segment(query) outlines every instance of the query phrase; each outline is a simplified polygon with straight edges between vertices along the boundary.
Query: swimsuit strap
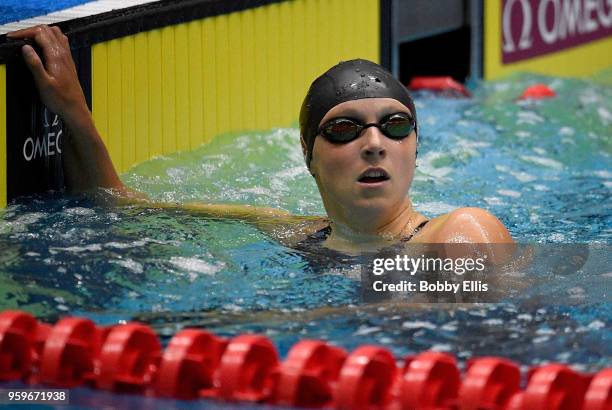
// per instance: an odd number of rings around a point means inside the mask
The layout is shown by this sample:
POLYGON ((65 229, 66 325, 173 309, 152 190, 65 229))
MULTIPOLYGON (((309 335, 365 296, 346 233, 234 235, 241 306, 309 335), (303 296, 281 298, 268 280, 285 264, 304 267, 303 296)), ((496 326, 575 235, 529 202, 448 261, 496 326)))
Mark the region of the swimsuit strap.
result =
POLYGON ((327 226, 319 230, 312 235, 315 237, 321 239, 327 239, 331 233, 332 230, 331 225, 327 225, 327 226))
MULTIPOLYGON (((327 226, 319 230, 310 237, 319 241, 325 240, 330 235, 332 230, 331 225, 327 225, 327 226)), ((410 235, 401 239, 402 242, 407 242, 411 240, 430 220, 425 220, 416 227, 410 235)))
POLYGON ((411 240, 429 221, 430 220, 426 220, 424 221, 416 227, 410 235, 406 237, 401 240, 403 242, 407 242, 411 240))
POLYGON ((308 236, 304 239, 296 244, 296 248, 310 247, 316 245, 322 244, 327 238, 331 233, 331 227, 332 226, 328 225, 323 228, 308 236))

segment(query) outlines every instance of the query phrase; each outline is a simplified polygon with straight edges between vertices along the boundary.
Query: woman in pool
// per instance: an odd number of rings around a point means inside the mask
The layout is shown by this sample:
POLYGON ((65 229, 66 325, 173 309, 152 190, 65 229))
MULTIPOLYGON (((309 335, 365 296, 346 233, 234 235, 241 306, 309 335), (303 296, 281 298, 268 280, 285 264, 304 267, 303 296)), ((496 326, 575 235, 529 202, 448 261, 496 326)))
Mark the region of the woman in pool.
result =
MULTIPOLYGON (((244 219, 255 224, 281 242, 290 246, 313 236, 320 238, 324 246, 341 252, 354 253, 381 248, 395 242, 408 241, 426 243, 511 243, 512 239, 504 225, 493 215, 480 208, 461 208, 430 220, 414 210, 408 194, 415 171, 417 140, 416 111, 407 90, 385 70, 376 64, 365 60, 355 60, 337 64, 313 82, 300 112, 301 141, 307 165, 317 184, 328 217, 306 217, 294 216, 285 211, 244 205, 186 204, 181 207, 210 216, 244 219)), ((81 192, 102 188, 111 188, 132 202, 147 201, 142 194, 130 190, 120 180, 92 119, 79 83, 66 36, 56 27, 38 26, 8 34, 13 38, 32 38, 42 48, 45 64, 31 46, 23 46, 22 54, 33 75, 43 103, 52 111, 60 115, 67 130, 63 150, 66 182, 69 190, 81 192)), ((162 207, 176 207, 171 204, 153 204, 162 207)))

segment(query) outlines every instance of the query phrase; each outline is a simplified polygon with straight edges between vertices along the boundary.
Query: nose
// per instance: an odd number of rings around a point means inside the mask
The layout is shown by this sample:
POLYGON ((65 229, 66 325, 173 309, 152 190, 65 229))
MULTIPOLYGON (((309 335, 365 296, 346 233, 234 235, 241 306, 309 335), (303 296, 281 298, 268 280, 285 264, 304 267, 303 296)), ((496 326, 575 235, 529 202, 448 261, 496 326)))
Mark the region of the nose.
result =
POLYGON ((386 154, 386 150, 384 146, 384 136, 381 132, 377 127, 370 127, 363 131, 363 135, 361 137, 364 142, 361 148, 361 153, 362 157, 366 160, 376 160, 384 158, 386 154))

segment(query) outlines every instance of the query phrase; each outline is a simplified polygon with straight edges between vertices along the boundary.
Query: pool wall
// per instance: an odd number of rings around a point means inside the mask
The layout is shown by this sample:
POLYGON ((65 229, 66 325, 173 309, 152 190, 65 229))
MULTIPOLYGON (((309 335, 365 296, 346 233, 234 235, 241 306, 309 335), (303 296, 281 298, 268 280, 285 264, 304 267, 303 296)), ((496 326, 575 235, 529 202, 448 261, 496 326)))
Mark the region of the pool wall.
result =
MULTIPOLYGON (((266 130, 295 124, 301 103, 309 85, 321 72, 340 61, 360 57, 379 62, 381 57, 381 10, 388 0, 300 0, 290 1, 254 0, 235 2, 194 0, 181 2, 163 1, 63 22, 58 24, 69 37, 80 80, 97 126, 118 171, 123 172, 136 164, 157 156, 195 148, 220 134, 250 130, 266 130), (344 10, 351 7, 351 18, 343 18, 344 10)), ((55 142, 61 129, 45 128, 47 112, 33 91, 32 101, 20 96, 22 88, 32 88, 33 82, 19 55, 19 42, 0 41, 0 64, 6 64, 8 73, 1 85, 9 90, 1 101, 10 121, 1 128, 6 140, 2 147, 8 158, 6 174, 0 174, 0 207, 19 195, 61 188, 64 184, 61 172, 61 154, 57 148, 52 152, 48 140, 55 142), (60 170, 49 177, 48 169, 56 169, 60 170), (22 124, 30 124, 31 131, 22 129, 22 124)))
MULTIPOLYGON (((57 23, 69 37, 80 80, 97 126, 119 173, 153 157, 194 148, 221 134, 295 125, 302 99, 311 80, 338 61, 359 57, 379 62, 389 68, 399 52, 397 36, 400 28, 412 25, 422 27, 415 39, 434 38, 442 11, 435 3, 393 0, 253 0, 235 1, 211 0, 186 0, 179 2, 165 0, 57 23), (432 12, 419 14, 415 4, 432 12), (399 7, 408 9, 406 13, 398 13, 399 7)), ((612 65, 612 7, 603 1, 577 0, 542 1, 534 0, 456 0, 452 3, 465 11, 462 21, 469 18, 469 25, 460 28, 471 33, 460 48, 471 55, 471 75, 494 79, 524 70, 558 76, 587 76, 612 65)), ((7 40, 0 35, 0 110, 0 207, 20 195, 63 188, 61 157, 62 124, 39 103, 29 72, 21 60, 19 47, 23 42, 7 40)), ((435 54, 452 56, 447 43, 442 48, 428 47, 431 58, 419 59, 437 67, 449 67, 458 62, 439 63, 435 54)))
POLYGON ((156 29, 96 44, 92 48, 92 93, 94 118, 119 172, 127 170, 130 166, 156 156, 194 148, 222 133, 290 126, 295 121, 308 86, 322 71, 341 60, 360 57, 379 61, 379 17, 377 0, 360 0, 349 20, 341 18, 344 0, 329 1, 301 0, 273 4, 156 29))

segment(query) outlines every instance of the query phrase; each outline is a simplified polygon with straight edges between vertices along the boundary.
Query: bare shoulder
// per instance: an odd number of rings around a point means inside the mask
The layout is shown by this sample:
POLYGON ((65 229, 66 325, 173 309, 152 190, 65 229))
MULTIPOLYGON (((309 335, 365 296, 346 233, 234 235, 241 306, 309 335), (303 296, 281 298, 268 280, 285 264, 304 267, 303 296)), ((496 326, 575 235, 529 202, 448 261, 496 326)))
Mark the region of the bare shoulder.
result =
POLYGON ((488 211, 481 208, 471 207, 459 208, 447 214, 434 218, 426 225, 416 238, 419 242, 438 243, 509 243, 513 242, 512 238, 506 228, 500 220, 488 211))

